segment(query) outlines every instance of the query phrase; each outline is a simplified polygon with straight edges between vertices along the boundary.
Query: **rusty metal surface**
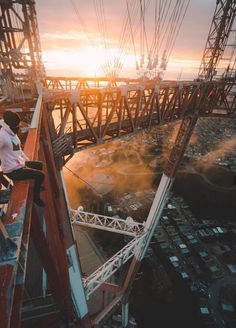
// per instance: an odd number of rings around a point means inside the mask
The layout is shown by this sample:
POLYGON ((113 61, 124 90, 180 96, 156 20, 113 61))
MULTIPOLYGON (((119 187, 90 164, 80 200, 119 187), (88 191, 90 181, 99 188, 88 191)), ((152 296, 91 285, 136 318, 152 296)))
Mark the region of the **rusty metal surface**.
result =
POLYGON ((236 2, 231 0, 222 0, 216 2, 216 6, 207 40, 200 67, 199 72, 199 77, 204 79, 211 80, 217 73, 217 66, 224 52, 230 32, 232 28, 236 13, 236 2))
POLYGON ((16 247, 11 247, 8 252, 3 255, 0 261, 0 274, 1 296, 0 300, 1 322, 3 325, 3 327, 9 327, 11 318, 15 289, 17 282, 17 277, 18 265, 21 252, 21 246, 25 238, 24 235, 24 230, 26 234, 29 229, 30 222, 29 218, 30 212, 30 208, 32 205, 27 202, 27 196, 29 189, 28 183, 20 182, 14 186, 6 215, 5 222, 5 227, 11 240, 15 242, 16 247))
MULTIPOLYGON (((37 235, 37 223, 34 227, 34 236, 51 279, 55 278, 54 293, 61 311, 69 317, 73 315, 71 308, 71 302, 66 248, 73 244, 73 238, 60 178, 58 170, 76 151, 158 125, 183 119, 166 171, 167 175, 174 176, 197 119, 200 116, 235 118, 236 110, 236 99, 232 89, 235 85, 235 79, 223 79, 211 82, 201 81, 184 82, 166 81, 149 81, 130 79, 119 79, 109 80, 105 78, 45 78, 41 56, 40 43, 37 26, 37 20, 34 1, 2 1, 0 5, 1 26, 3 33, 1 40, 2 57, 8 59, 0 63, 3 74, 2 80, 7 88, 7 97, 18 103, 6 107, 21 110, 24 117, 31 121, 30 107, 37 88, 34 81, 41 79, 44 83, 45 110, 48 116, 43 118, 43 142, 39 143, 42 104, 37 103, 34 124, 29 131, 25 146, 25 151, 31 160, 37 157, 39 149, 40 158, 46 162, 46 185, 48 189, 47 201, 48 205, 44 212, 47 228, 48 241, 43 235, 37 235), (60 113, 59 126, 53 116, 56 112, 60 113), (17 72, 25 68, 27 73, 23 75, 17 72), (54 161, 53 151, 56 152, 57 168, 54 161), (66 142, 61 146, 61 140, 69 141, 68 148, 66 142), (30 49, 26 55, 23 48, 30 49), (22 104, 23 99, 31 99, 22 104), (53 142, 54 148, 50 147, 53 142), (62 283, 60 288, 60 278, 62 283)), ((21 182, 14 186, 5 219, 5 226, 2 230, 5 240, 10 237, 15 244, 10 245, 6 251, 0 254, 0 281, 1 289, 0 308, 1 324, 4 328, 20 326, 21 308, 23 298, 25 274, 32 210, 31 189, 30 182, 21 182)), ((122 301, 126 301, 140 262, 133 260, 124 284, 124 290, 95 318, 94 325, 99 326, 103 319, 122 301)), ((216 64, 221 54, 220 49, 214 49, 210 56, 208 46, 204 64, 206 81, 212 74, 216 64)), ((220 40, 223 45, 228 36, 226 32, 230 22, 229 17, 226 12, 221 18, 219 28, 214 30, 216 43, 220 40)), ((217 5, 231 5, 234 11, 230 11, 235 17, 235 2, 229 0, 217 1, 217 5)), ((55 318, 53 314, 45 319, 45 324, 55 324, 55 318)), ((91 326, 87 315, 82 326, 91 326)), ((1 112, 6 100, 5 94, 1 101, 1 112)), ((34 217, 38 218, 34 211, 34 217)), ((213 23, 214 28, 218 25, 213 23)))
POLYGON ((68 94, 69 90, 59 92, 60 98, 56 99, 56 94, 52 89, 52 97, 48 94, 45 99, 49 121, 51 122, 50 127, 53 149, 57 158, 62 158, 82 149, 109 141, 122 136, 132 134, 145 129, 182 119, 187 116, 195 114, 197 105, 198 117, 203 116, 214 117, 235 118, 236 112, 236 107, 235 96, 233 97, 232 89, 235 84, 235 80, 221 80, 210 82, 189 82, 169 83, 163 82, 158 85, 149 83, 137 86, 130 84, 125 87, 89 88, 77 90, 73 90, 68 94), (64 147, 61 143, 63 137, 68 142, 64 142, 64 147))
POLYGON ((42 97, 39 97, 31 123, 25 144, 24 151, 31 160, 38 158, 44 161, 45 183, 47 190, 46 209, 40 210, 41 216, 44 212, 47 230, 47 240, 42 232, 36 230, 41 228, 40 227, 35 208, 31 216, 33 204, 31 182, 27 181, 16 181, 11 192, 11 196, 6 213, 4 217, 4 228, 6 232, 5 237, 9 236, 14 244, 1 254, 0 261, 0 284, 1 288, 0 309, 1 323, 4 327, 20 327, 21 321, 21 310, 24 297, 24 288, 28 249, 32 216, 32 229, 34 238, 37 248, 47 272, 50 280, 57 306, 61 313, 71 321, 75 318, 71 296, 66 249, 74 243, 69 217, 63 192, 63 186, 58 184, 60 180, 56 168, 52 151, 48 144, 50 144, 50 136, 48 130, 46 116, 42 120, 42 97), (66 221, 66 214, 68 218, 66 221))
MULTIPOLYGON (((31 218, 32 200, 31 196, 32 190, 30 187, 31 182, 26 180, 15 182, 11 193, 11 197, 8 206, 7 211, 3 219, 7 231, 10 238, 16 245, 16 247, 12 247, 0 258, 0 277, 1 295, 0 302, 1 324, 5 327, 10 327, 11 325, 12 313, 14 318, 20 318, 20 310, 22 302, 22 298, 24 287, 24 283, 29 237, 31 218)), ((24 151, 31 160, 35 159, 37 152, 39 138, 40 120, 40 116, 38 116, 37 128, 30 129, 27 138, 24 151)), ((41 103, 39 109, 41 109, 41 103)))

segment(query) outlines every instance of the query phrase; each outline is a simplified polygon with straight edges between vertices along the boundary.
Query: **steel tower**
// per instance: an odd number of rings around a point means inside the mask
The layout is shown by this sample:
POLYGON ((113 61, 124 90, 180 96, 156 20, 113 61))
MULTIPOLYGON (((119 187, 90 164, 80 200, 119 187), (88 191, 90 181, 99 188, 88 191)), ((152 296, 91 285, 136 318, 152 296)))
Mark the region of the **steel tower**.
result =
MULTIPOLYGON (((42 63, 35 5, 33 0, 10 1, 0 0, 0 22, 1 26, 0 45, 1 90, 0 113, 10 108, 18 112, 28 126, 26 135, 21 137, 24 143, 24 150, 30 159, 41 159, 45 164, 48 207, 40 211, 32 202, 32 186, 28 181, 16 183, 10 191, 9 202, 3 217, 0 221, 0 286, 1 290, 0 307, 0 315, 2 327, 30 327, 38 325, 48 327, 70 326, 85 327, 99 327, 119 305, 122 309, 122 326, 128 327, 128 301, 133 282, 160 218, 181 160, 199 116, 235 118, 236 107, 235 96, 230 94, 235 84, 235 75, 214 79, 214 72, 226 46, 235 16, 236 8, 235 1, 217 1, 216 8, 201 66, 198 80, 191 82, 172 82, 168 83, 151 81, 141 84, 139 80, 117 79, 109 88, 107 78, 99 79, 79 78, 75 79, 46 77, 42 63), (76 151, 154 126, 181 119, 181 124, 153 203, 145 223, 141 224, 131 220, 122 220, 80 211, 69 211, 62 178, 61 169, 76 151), (71 225, 71 219, 73 224, 102 229, 115 233, 121 233, 132 237, 129 243, 88 277, 84 277, 81 272, 80 262, 71 225), (30 238, 32 239, 47 277, 51 293, 32 300, 25 300, 26 272, 30 238), (102 290, 112 295, 111 300, 96 317, 91 318, 88 308, 88 299, 92 299, 95 290, 102 290), (121 284, 111 283, 109 279, 126 263, 129 264, 127 275, 121 284), (57 127, 54 113, 59 113, 60 121, 57 127), (125 86, 120 87, 118 82, 124 82, 125 86)), ((8 183, 1 174, 1 183, 7 187, 8 183)), ((34 265, 28 261, 28 267, 34 265)))

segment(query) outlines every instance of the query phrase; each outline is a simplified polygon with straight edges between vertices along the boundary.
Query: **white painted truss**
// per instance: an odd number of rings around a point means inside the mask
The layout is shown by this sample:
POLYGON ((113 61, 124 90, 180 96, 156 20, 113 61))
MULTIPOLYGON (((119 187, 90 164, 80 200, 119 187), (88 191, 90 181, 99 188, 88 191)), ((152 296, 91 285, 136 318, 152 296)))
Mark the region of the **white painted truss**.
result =
POLYGON ((123 265, 135 254, 136 247, 140 246, 145 240, 146 234, 141 235, 141 236, 134 238, 119 251, 112 257, 100 267, 89 276, 83 280, 85 290, 86 298, 89 299, 89 296, 104 283, 123 265))
POLYGON ((89 227, 127 235, 134 237, 141 235, 144 231, 145 226, 145 222, 141 223, 134 221, 131 217, 127 217, 125 220, 120 218, 106 216, 87 212, 83 211, 81 207, 76 210, 71 209, 70 214, 72 223, 87 227, 89 227))

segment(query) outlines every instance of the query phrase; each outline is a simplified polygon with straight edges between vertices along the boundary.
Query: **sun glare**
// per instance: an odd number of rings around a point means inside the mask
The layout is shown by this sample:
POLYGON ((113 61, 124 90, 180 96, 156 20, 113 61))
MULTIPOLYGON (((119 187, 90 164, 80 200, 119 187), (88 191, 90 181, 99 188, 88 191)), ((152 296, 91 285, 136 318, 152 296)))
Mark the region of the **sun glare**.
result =
POLYGON ((81 71, 83 75, 92 76, 104 75, 104 70, 103 72, 102 66, 105 65, 106 61, 109 57, 109 56, 108 52, 104 49, 100 47, 86 47, 81 49, 78 56, 79 58, 79 63, 76 64, 79 66, 77 66, 80 71, 81 71))
MULTIPOLYGON (((119 58, 119 49, 114 48, 110 49, 105 49, 101 47, 94 47, 89 46, 81 48, 77 51, 73 49, 71 50, 44 50, 43 55, 44 63, 47 71, 52 72, 57 70, 57 75, 60 71, 67 75, 92 76, 104 76, 105 74, 103 67, 109 62, 112 63, 115 58, 119 58)), ((135 63, 135 58, 132 54, 126 57, 126 65, 130 68, 134 67, 135 63)))
MULTIPOLYGON (((104 66, 106 66, 108 62, 112 63, 115 58, 120 59, 119 48, 105 49, 98 46, 86 46, 78 49, 65 49, 45 50, 43 53, 44 64, 48 75, 64 76, 99 77, 106 75, 106 70, 104 70, 104 66)), ((197 76, 197 70, 200 63, 196 60, 177 60, 173 58, 169 64, 169 68, 170 72, 166 72, 164 76, 167 79, 190 79, 194 76, 197 76)), ((138 77, 138 73, 135 69, 135 63, 136 59, 133 54, 127 54, 125 58, 124 66, 121 75, 125 77, 138 77)))
MULTIPOLYGON (((105 74, 104 66, 113 63, 114 59, 120 59, 120 53, 118 48, 112 48, 106 49, 99 47, 86 46, 79 49, 64 50, 62 49, 48 50, 44 50, 43 54, 44 64, 49 75, 55 73, 56 75, 60 75, 60 72, 65 75, 70 76, 88 76, 92 77, 99 76, 104 76, 105 74)), ((132 70, 135 66, 135 55, 130 54, 125 57, 124 69, 132 70)))

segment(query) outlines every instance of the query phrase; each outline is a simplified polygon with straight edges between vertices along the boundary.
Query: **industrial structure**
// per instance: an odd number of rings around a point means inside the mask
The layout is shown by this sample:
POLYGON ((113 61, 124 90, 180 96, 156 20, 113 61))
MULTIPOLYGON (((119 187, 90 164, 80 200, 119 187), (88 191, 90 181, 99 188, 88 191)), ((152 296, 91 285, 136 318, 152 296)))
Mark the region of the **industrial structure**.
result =
POLYGON ((119 306, 122 310, 122 326, 128 327, 128 301, 133 282, 160 218, 184 152, 199 117, 220 117, 228 119, 235 119, 236 111, 236 96, 235 43, 233 47, 233 65, 227 65, 221 76, 217 75, 217 68, 227 46, 227 41, 232 31, 236 12, 236 2, 232 0, 218 0, 197 79, 191 82, 112 78, 77 78, 47 77, 43 67, 34 0, 0 0, 0 68, 1 86, 0 113, 10 109, 18 112, 25 124, 27 132, 21 134, 25 152, 30 159, 40 159, 45 163, 44 170, 46 174, 47 205, 43 210, 36 207, 32 201, 32 190, 30 181, 17 182, 9 188, 9 181, 1 174, 2 193, 7 191, 8 200, 0 198, 5 210, 0 221, 0 321, 2 327, 61 327, 101 327, 106 320, 119 306), (181 124, 148 216, 144 225, 132 220, 124 220, 69 209, 64 189, 62 168, 75 152, 158 125, 181 120, 181 124), (83 277, 71 224, 77 224, 127 235, 132 237, 129 243, 89 276, 83 277), (25 299, 26 268, 33 265, 27 261, 30 239, 32 239, 45 272, 52 293, 36 300, 25 299), (88 308, 88 299, 93 299, 93 292, 99 289, 111 295, 110 300, 96 317, 91 318, 88 308), (109 280, 125 263, 130 264, 121 286, 109 280), (24 308, 25 301, 33 303, 33 310, 24 308), (50 306, 53 301, 55 307, 50 306))

